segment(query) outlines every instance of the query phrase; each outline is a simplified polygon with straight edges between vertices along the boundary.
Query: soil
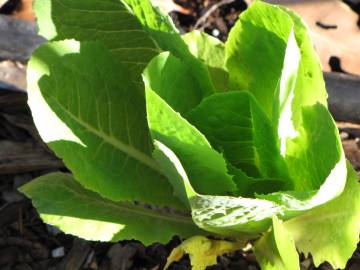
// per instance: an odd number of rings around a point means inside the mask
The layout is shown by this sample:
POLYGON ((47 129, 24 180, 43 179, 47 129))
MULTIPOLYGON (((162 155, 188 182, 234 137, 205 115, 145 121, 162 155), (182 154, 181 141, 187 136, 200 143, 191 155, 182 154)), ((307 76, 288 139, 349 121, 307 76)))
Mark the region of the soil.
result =
POLYGON ((180 29, 184 32, 189 32, 195 29, 204 31, 209 34, 214 36, 224 41, 227 39, 228 33, 236 21, 240 13, 247 8, 246 1, 238 0, 233 1, 225 0, 220 1, 216 0, 178 0, 174 1, 189 11, 186 14, 178 12, 172 12, 171 15, 177 26, 180 29))
MULTIPOLYGON (((17 88, 0 82, 0 270, 59 270, 63 269, 74 270, 81 269, 104 270, 149 269, 153 270, 162 269, 171 250, 182 241, 176 236, 166 245, 156 243, 147 247, 136 241, 123 241, 116 243, 106 243, 86 241, 72 236, 64 234, 57 229, 42 222, 30 201, 21 194, 17 192, 17 188, 37 176, 53 171, 66 170, 61 161, 57 160, 40 140, 35 129, 26 104, 26 93, 21 91, 17 88)), ((242 1, 192 0, 177 0, 176 2, 188 10, 189 14, 185 14, 173 12, 171 15, 182 31, 186 32, 195 28, 203 30, 225 41, 229 31, 240 12, 246 9, 246 3, 242 1), (215 4, 219 5, 212 13, 202 17, 215 4), (219 2, 228 4, 220 5, 219 2)), ((338 124, 346 155, 356 169, 360 171, 360 125, 342 122, 338 124)), ((218 257, 218 264, 208 268, 215 270, 228 269, 253 270, 260 269, 252 252, 238 252, 218 257)), ((332 269, 330 265, 325 263, 318 268, 313 267, 311 258, 306 258, 301 254, 301 269, 320 269, 325 270, 332 269)), ((349 261, 346 269, 353 270, 360 269, 360 246, 349 261)), ((169 269, 185 270, 190 269, 189 258, 185 257, 178 263, 174 263, 169 269)), ((13 10, 19 11, 19 1, 8 1, 12 3, 7 6, 4 13, 11 14, 13 10)))

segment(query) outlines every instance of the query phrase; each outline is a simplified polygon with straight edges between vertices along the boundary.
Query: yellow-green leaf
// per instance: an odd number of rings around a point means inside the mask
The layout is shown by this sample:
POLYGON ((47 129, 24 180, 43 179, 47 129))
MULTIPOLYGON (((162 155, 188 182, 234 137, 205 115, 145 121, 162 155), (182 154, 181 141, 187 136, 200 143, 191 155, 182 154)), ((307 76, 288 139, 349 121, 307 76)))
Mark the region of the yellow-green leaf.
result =
POLYGON ((238 250, 244 247, 245 243, 243 242, 233 242, 221 240, 212 240, 202 236, 195 236, 188 239, 181 244, 172 251, 167 260, 164 270, 165 270, 169 267, 171 263, 178 261, 186 254, 189 254, 191 265, 193 270, 205 270, 209 266, 213 265, 217 263, 217 256, 234 251, 238 250))

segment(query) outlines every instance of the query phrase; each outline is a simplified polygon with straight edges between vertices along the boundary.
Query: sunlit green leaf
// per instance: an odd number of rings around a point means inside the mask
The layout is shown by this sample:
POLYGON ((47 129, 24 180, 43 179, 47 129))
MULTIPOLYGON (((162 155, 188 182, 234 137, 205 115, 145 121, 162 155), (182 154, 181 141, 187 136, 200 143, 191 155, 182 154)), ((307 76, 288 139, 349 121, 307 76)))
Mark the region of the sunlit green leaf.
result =
POLYGON ((299 263, 299 258, 292 235, 285 228, 282 222, 275 216, 274 216, 272 220, 272 226, 270 231, 265 233, 259 240, 255 242, 254 248, 256 257, 260 265, 262 270, 300 270, 299 263))
POLYGON ((231 30, 226 45, 226 66, 229 72, 230 78, 230 84, 229 88, 232 90, 247 90, 253 93, 262 108, 271 120, 273 116, 274 98, 280 79, 281 75, 288 42, 294 24, 291 18, 279 7, 268 4, 259 1, 252 4, 250 8, 241 14, 238 21, 231 30))
POLYGON ((250 176, 256 177, 277 179, 284 182, 284 186, 290 183, 287 174, 287 169, 283 159, 280 155, 277 138, 272 129, 271 122, 267 117, 253 96, 248 91, 232 91, 213 95, 203 100, 201 104, 189 113, 188 119, 203 132, 215 148, 224 153, 225 158, 234 166, 243 170, 250 176))
POLYGON ((63 41, 45 44, 35 52, 29 64, 28 72, 29 84, 28 92, 30 105, 35 123, 43 140, 50 146, 72 172, 77 180, 86 187, 112 200, 142 200, 162 205, 167 204, 181 206, 171 195, 172 191, 167 179, 163 177, 157 163, 152 157, 152 145, 146 119, 144 90, 138 88, 137 84, 129 80, 128 71, 121 63, 117 62, 105 48, 99 44, 89 43, 82 44, 74 41, 63 41))
POLYGON ((215 88, 219 91, 227 90, 228 86, 228 74, 225 67, 225 45, 219 40, 203 32, 197 31, 195 31, 188 33, 183 36, 183 39, 186 43, 190 52, 198 59, 205 63, 206 65, 215 88))
POLYGON ((359 177, 356 172, 352 169, 350 164, 348 164, 348 173, 347 182, 344 191, 340 196, 325 204, 311 210, 300 216, 285 222, 285 227, 294 237, 298 249, 306 255, 311 253, 316 266, 319 266, 322 262, 327 261, 336 269, 344 269, 348 260, 356 249, 359 240, 360 222, 360 194, 359 177))
POLYGON ((227 169, 226 162, 221 154, 212 149, 204 135, 172 109, 152 90, 147 88, 146 93, 148 121, 151 133, 153 138, 171 148, 172 150, 180 160, 195 190, 201 194, 231 194, 237 190, 231 176, 227 174, 227 169))
POLYGON ((166 242, 170 240, 174 234, 184 237, 188 237, 195 234, 204 234, 193 223, 190 216, 181 213, 169 212, 169 210, 158 208, 150 208, 143 205, 126 202, 114 202, 103 198, 97 194, 85 189, 68 174, 58 173, 53 173, 38 178, 19 189, 30 198, 44 221, 58 227, 66 233, 73 234, 89 240, 112 241, 118 241, 124 239, 131 239, 135 238, 141 241, 145 244, 150 244, 156 242, 166 242))

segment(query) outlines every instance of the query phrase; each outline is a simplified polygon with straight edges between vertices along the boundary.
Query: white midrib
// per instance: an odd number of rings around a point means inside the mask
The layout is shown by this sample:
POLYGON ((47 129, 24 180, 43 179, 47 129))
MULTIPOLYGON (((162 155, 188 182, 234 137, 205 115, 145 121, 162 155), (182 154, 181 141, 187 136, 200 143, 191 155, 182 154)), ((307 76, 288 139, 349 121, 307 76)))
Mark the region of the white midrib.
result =
POLYGON ((159 166, 156 161, 147 155, 130 145, 124 143, 116 138, 105 133, 101 131, 90 125, 69 111, 61 104, 58 101, 54 96, 48 95, 48 97, 52 99, 62 111, 75 121, 82 126, 87 130, 94 134, 119 150, 127 154, 131 157, 137 160, 145 165, 150 168, 162 174, 162 172, 159 166))

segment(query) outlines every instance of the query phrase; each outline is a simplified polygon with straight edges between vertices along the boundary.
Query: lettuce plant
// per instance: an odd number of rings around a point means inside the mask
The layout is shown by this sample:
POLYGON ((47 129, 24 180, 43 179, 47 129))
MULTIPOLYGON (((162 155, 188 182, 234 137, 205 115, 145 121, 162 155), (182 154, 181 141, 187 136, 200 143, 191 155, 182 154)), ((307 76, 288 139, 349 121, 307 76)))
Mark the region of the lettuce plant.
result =
POLYGON ((116 241, 123 239, 137 239, 146 244, 167 241, 174 235, 185 237, 197 236, 183 250, 199 243, 202 235, 213 235, 252 243, 258 260, 263 269, 300 269, 296 250, 312 255, 316 266, 326 260, 337 268, 343 268, 357 246, 360 221, 360 193, 357 174, 346 161, 336 126, 327 108, 327 96, 320 65, 304 23, 296 14, 279 6, 256 2, 240 16, 225 43, 198 31, 181 36, 169 17, 154 8, 148 0, 37 0, 35 4, 40 33, 50 40, 34 52, 28 67, 28 101, 35 123, 42 138, 72 173, 52 173, 38 178, 22 187, 21 191, 30 197, 45 222, 59 227, 65 232, 91 240, 116 241))

